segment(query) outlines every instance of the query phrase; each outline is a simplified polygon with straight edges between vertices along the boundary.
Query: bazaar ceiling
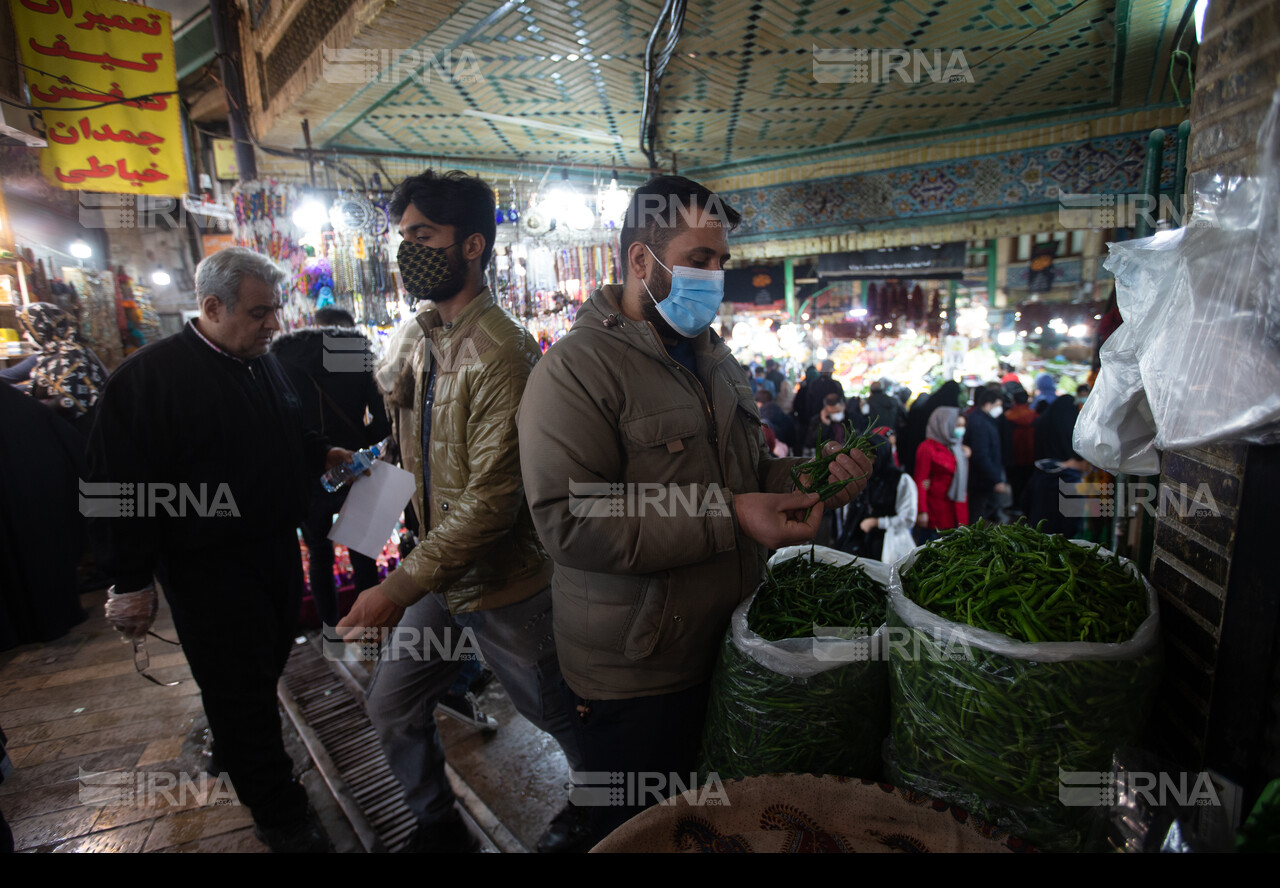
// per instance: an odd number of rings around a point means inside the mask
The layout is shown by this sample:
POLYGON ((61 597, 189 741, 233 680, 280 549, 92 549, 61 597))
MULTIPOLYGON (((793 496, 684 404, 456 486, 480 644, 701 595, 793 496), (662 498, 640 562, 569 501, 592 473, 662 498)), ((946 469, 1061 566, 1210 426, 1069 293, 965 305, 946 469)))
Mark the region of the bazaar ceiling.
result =
MULTIPOLYGON (((1185 65, 1170 69, 1176 37, 1185 51, 1194 52, 1194 26, 1184 26, 1190 0, 689 0, 657 93, 651 149, 658 167, 704 174, 884 146, 973 135, 979 130, 1041 126, 1072 116, 1087 117, 1172 104, 1188 96, 1185 65)), ((653 0, 401 0, 376 9, 343 48, 326 49, 319 75, 298 96, 272 99, 269 68, 260 82, 269 128, 259 139, 276 147, 301 148, 301 122, 308 119, 314 145, 522 163, 571 163, 628 169, 651 165, 640 139, 646 101, 646 51, 656 24, 673 5, 653 0)), ((660 28, 654 46, 666 46, 672 29, 660 28)), ((253 0, 255 11, 282 0, 253 0)))

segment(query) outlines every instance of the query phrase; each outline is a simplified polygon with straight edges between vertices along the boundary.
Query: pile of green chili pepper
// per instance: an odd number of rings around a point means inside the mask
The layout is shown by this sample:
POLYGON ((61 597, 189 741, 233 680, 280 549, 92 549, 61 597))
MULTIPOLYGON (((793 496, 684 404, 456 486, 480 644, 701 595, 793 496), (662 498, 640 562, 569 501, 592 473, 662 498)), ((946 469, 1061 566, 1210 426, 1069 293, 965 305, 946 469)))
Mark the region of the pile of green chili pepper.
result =
POLYGON ((1059 535, 1046 535, 1024 524, 994 525, 980 522, 954 529, 923 550, 909 571, 902 575, 905 596, 938 616, 956 622, 1001 633, 1023 642, 1069 641, 1119 643, 1131 638, 1147 615, 1146 591, 1141 579, 1125 567, 1119 556, 1101 556, 1096 547, 1078 547, 1059 535))
POLYGON ((819 437, 816 459, 792 468, 791 477, 797 490, 804 493, 818 493, 822 501, 838 493, 851 482, 866 477, 862 476, 839 480, 830 479, 829 467, 841 453, 846 455, 857 449, 874 463, 877 449, 872 439, 871 430, 877 427, 878 418, 869 423, 863 434, 855 434, 851 420, 844 423, 845 442, 841 449, 826 455, 822 454, 823 443, 819 437))
MULTIPOLYGON (((726 636, 713 674, 703 741, 703 776, 713 772, 723 779, 777 773, 806 773, 878 778, 882 770, 880 749, 888 728, 887 664, 881 659, 875 659, 868 639, 868 659, 852 660, 804 678, 783 675, 766 668, 740 650, 729 631, 726 636)), ((815 627, 861 627, 861 634, 869 636, 880 628, 887 610, 885 589, 859 565, 837 565, 815 562, 811 551, 773 566, 748 611, 748 627, 770 641, 811 636, 815 627)))
POLYGON ((748 611, 748 628, 767 640, 774 641, 787 638, 812 636, 814 627, 866 627, 866 634, 871 634, 884 623, 887 607, 886 589, 872 578, 860 564, 837 565, 815 561, 812 547, 809 552, 771 566, 748 611))
MULTIPOLYGON (((1090 656, 1050 662, 1014 657, 906 628, 903 618, 891 608, 887 621, 889 638, 908 638, 908 643, 889 643, 892 743, 889 779, 969 809, 1045 850, 1081 850, 1093 820, 1103 808, 1065 806, 1059 798, 1059 771, 1109 772, 1115 748, 1136 742, 1150 709, 1159 679, 1161 656, 1158 645, 1120 660, 1090 656)), ((925 548, 901 575, 906 596, 947 620, 998 632, 1020 641, 1128 641, 1147 614, 1146 587, 1115 560, 1024 526, 977 526, 958 530, 925 548)))

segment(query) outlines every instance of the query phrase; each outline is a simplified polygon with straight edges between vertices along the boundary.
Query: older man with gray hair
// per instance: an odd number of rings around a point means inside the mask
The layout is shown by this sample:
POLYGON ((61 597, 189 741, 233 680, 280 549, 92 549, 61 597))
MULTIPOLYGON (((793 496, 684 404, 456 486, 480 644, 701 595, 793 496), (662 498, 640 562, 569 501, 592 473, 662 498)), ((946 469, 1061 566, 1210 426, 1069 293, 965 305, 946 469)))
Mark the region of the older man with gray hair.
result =
POLYGON ((195 275, 200 314, 179 334, 147 346, 130 356, 107 382, 89 442, 90 480, 128 485, 134 507, 89 522, 99 558, 114 581, 107 607, 108 620, 141 647, 157 606, 157 586, 164 591, 194 679, 199 686, 214 741, 214 759, 254 817, 258 836, 275 851, 323 851, 330 847, 301 786, 292 778, 292 762, 283 745, 275 691, 294 637, 303 585, 296 530, 307 509, 309 484, 327 468, 351 457, 303 426, 298 398, 268 346, 280 326, 281 288, 288 276, 267 258, 244 248, 226 248, 201 261, 195 275))

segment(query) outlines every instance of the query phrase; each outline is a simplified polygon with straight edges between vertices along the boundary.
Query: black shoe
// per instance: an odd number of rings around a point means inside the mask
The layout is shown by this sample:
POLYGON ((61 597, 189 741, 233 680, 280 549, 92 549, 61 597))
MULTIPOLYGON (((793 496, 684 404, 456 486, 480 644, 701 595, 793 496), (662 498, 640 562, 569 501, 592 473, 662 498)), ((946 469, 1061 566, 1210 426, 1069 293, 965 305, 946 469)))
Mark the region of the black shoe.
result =
POLYGON ((470 681, 468 688, 471 693, 478 696, 485 690, 495 677, 493 672, 486 667, 482 667, 480 672, 470 681))
POLYGON ((273 853, 331 853, 333 849, 328 837, 320 823, 314 810, 308 806, 306 813, 302 819, 286 826, 267 828, 255 825, 254 833, 256 837, 270 848, 273 853))
POLYGON ((500 723, 494 718, 485 714, 479 705, 474 694, 468 690, 464 695, 446 694, 441 697, 436 708, 441 712, 457 720, 488 733, 496 732, 500 723))
POLYGON ((419 823, 418 827, 405 845, 399 849, 399 853, 478 853, 481 849, 480 841, 471 831, 461 816, 454 810, 445 819, 428 823, 419 823))
POLYGON ((585 853, 595 844, 592 840, 588 817, 588 808, 570 803, 563 808, 553 819, 538 841, 536 847, 537 853, 585 853))

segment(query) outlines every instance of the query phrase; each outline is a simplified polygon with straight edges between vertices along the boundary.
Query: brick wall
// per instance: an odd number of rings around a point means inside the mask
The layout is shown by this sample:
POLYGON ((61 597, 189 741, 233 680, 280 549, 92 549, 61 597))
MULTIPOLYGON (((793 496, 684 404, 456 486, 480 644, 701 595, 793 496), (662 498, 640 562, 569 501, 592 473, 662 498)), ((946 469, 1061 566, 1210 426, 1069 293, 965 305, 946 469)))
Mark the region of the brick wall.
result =
MULTIPOLYGON (((1158 519, 1150 576, 1160 595, 1167 660, 1166 676, 1153 725, 1153 739, 1187 767, 1212 767, 1245 787, 1245 804, 1250 805, 1264 782, 1277 776, 1280 702, 1278 625, 1280 568, 1271 556, 1277 547, 1276 493, 1280 493, 1280 448, 1231 443, 1163 455, 1161 486, 1174 489, 1206 485, 1220 514, 1194 515, 1171 509, 1158 519)), ((1198 55, 1188 167, 1191 187, 1215 174, 1233 174, 1251 171, 1257 132, 1280 74, 1280 5, 1271 0, 1211 0, 1203 43, 1198 55)))

